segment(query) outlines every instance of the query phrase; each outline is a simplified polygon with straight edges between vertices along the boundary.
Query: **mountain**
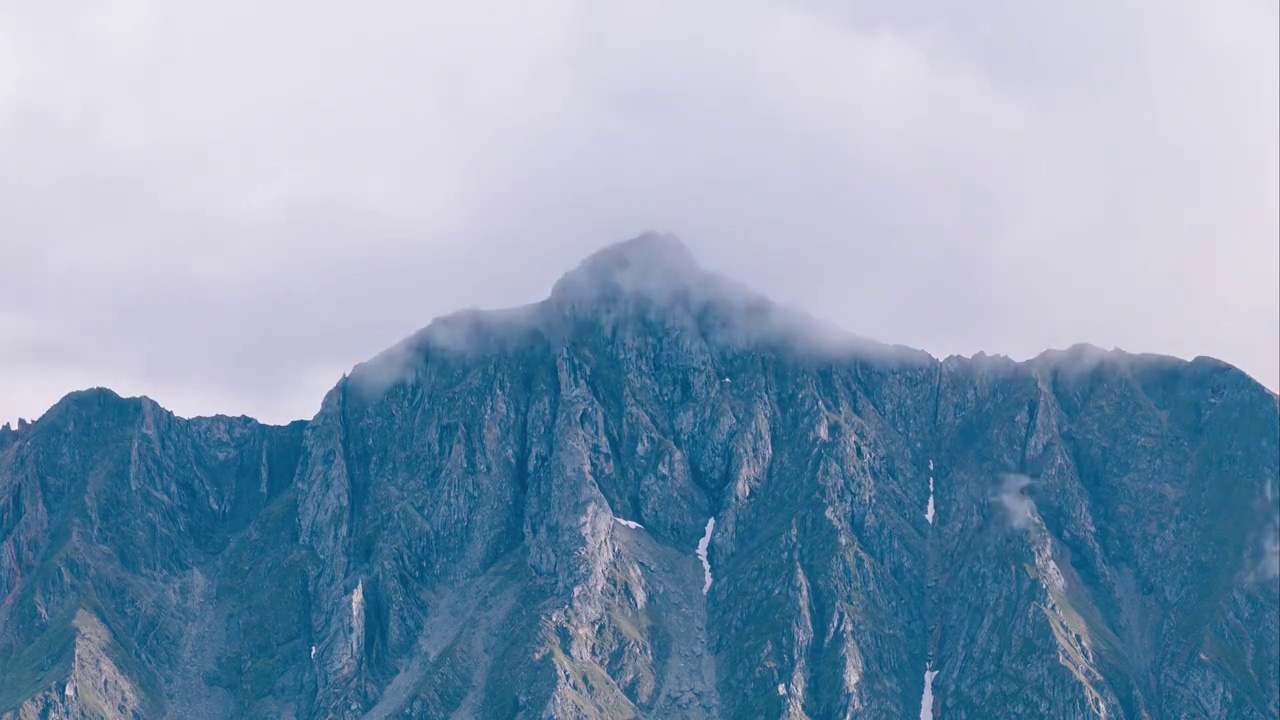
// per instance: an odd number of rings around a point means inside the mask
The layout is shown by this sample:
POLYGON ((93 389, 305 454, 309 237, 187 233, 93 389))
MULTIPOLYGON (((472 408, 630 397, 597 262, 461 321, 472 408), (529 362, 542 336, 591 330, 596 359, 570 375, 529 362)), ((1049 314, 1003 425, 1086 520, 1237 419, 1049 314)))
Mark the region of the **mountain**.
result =
POLYGON ((544 302, 510 311, 461 313, 443 318, 342 378, 312 420, 274 428, 246 418, 178 418, 150 401, 96 390, 71 394, 32 425, 0 431, 0 718, 1040 718, 1275 718, 1280 712, 1280 406, 1275 395, 1232 366, 1207 358, 1186 361, 1079 346, 1019 363, 1000 357, 946 358, 845 336, 703 270, 676 239, 652 234, 599 251, 561 279, 544 302))

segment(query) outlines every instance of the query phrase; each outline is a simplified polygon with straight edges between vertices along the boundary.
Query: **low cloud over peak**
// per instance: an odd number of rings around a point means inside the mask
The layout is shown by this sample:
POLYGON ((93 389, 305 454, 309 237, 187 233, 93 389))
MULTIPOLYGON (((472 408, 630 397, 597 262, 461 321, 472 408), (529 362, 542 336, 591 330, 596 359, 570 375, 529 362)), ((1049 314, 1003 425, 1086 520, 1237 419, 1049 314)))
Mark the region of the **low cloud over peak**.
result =
POLYGON ((641 295, 659 299, 686 291, 696 290, 699 286, 716 280, 698 264, 694 256, 681 240, 674 235, 649 232, 631 239, 609 245, 591 254, 574 269, 561 277, 552 290, 551 297, 557 300, 595 302, 605 295, 641 295))
POLYGON ((972 3, 959 10, 933 4, 620 2, 602 6, 489 2, 445 7, 381 0, 355 7, 320 3, 302 13, 278 3, 109 0, 89 9, 11 2, 0 13, 0 341, 0 416, 37 416, 68 390, 98 385, 151 396, 185 414, 244 411, 273 421, 308 416, 341 373, 432 318, 464 306, 505 307, 533 302, 601 242, 656 226, 680 234, 704 266, 855 332, 947 355, 985 350, 1021 359, 1081 341, 1138 352, 1220 356, 1275 389, 1280 385, 1280 144, 1280 61, 1275 4, 1246 0, 1044 4, 972 3))

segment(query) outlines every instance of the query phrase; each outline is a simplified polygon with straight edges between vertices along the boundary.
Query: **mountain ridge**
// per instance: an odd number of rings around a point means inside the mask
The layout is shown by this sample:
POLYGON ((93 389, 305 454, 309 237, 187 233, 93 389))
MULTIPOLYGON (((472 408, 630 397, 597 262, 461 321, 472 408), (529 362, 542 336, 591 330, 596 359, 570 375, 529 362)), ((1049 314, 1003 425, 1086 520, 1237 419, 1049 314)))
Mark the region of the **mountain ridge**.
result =
POLYGON ((590 257, 541 303, 514 310, 446 316, 340 380, 311 420, 270 427, 244 417, 179 418, 151 401, 98 390, 71 394, 25 430, 0 432, 0 717, 545 717, 834 718, 917 715, 956 717, 1270 717, 1280 710, 1280 591, 1272 569, 1280 523, 1280 415, 1275 395, 1225 362, 1136 356, 1078 346, 1023 362, 988 356, 939 359, 859 342, 788 346, 801 324, 713 283, 664 236, 646 237, 590 257))
MULTIPOLYGON (((1084 355, 1115 362, 1138 361, 1155 364, 1178 365, 1204 364, 1243 375, 1274 396, 1280 396, 1238 367, 1224 360, 1211 356, 1199 356, 1189 359, 1158 353, 1141 352, 1135 353, 1116 348, 1107 350, 1087 342, 1080 342, 1067 347, 1048 349, 1026 360, 1015 360, 1004 354, 989 355, 982 350, 972 355, 953 354, 943 357, 933 356, 924 350, 896 345, 886 345, 926 354, 933 363, 941 365, 951 362, 978 363, 985 361, 1032 367, 1043 366, 1054 367, 1058 357, 1065 356, 1069 359, 1084 355)), ((38 422, 50 411, 68 401, 87 393, 107 392, 118 399, 150 403, 182 420, 218 419, 245 419, 270 427, 285 427, 310 421, 306 417, 282 422, 266 422, 250 415, 219 413, 208 415, 179 415, 147 395, 122 395, 107 386, 95 386, 69 392, 52 405, 46 413, 34 419, 22 419, 16 429, 11 422, 0 426, 0 438, 5 432, 14 436, 38 422)), ((509 312, 523 310, 526 306, 489 310, 462 311, 441 317, 446 318, 459 314, 501 315, 509 312)), ((358 364, 349 372, 340 377, 339 381, 356 374, 361 367, 379 361, 375 358, 358 364)), ((408 343, 416 337, 416 332, 401 343, 408 343)), ((393 352, 394 346, 383 352, 393 352)))
MULTIPOLYGON (((1004 354, 979 351, 972 355, 952 354, 941 358, 921 349, 869 339, 829 323, 825 323, 800 310, 782 306, 738 282, 703 268, 690 250, 675 234, 651 231, 631 239, 604 246, 587 256, 577 267, 560 276, 545 299, 520 306, 490 309, 468 308, 438 316, 422 328, 341 376, 345 379, 379 363, 432 348, 465 349, 469 344, 503 334, 492 330, 504 330, 518 338, 522 333, 547 332, 561 313, 585 309, 589 313, 599 305, 581 302, 583 298, 599 303, 603 287, 618 291, 626 299, 671 300, 671 296, 698 292, 703 303, 725 302, 734 306, 756 306, 761 313, 779 313, 802 328, 815 330, 831 340, 824 347, 838 347, 850 355, 879 349, 879 356, 923 357, 932 363, 963 362, 1008 362, 1020 365, 1051 367, 1063 363, 1086 367, 1099 362, 1214 363, 1235 372, 1245 373, 1235 365, 1215 357, 1199 356, 1189 359, 1158 353, 1130 352, 1117 348, 1108 350, 1084 341, 1062 348, 1049 348, 1025 360, 1015 360, 1004 354)), ((111 389, 102 386, 70 391, 51 408, 80 393, 111 389)), ((251 417, 221 413, 186 417, 251 417)), ((270 425, 284 425, 307 420, 299 418, 282 423, 263 423, 270 425)), ((0 431, 17 432, 7 422, 0 431)), ((136 398, 156 402, 145 395, 136 398)))

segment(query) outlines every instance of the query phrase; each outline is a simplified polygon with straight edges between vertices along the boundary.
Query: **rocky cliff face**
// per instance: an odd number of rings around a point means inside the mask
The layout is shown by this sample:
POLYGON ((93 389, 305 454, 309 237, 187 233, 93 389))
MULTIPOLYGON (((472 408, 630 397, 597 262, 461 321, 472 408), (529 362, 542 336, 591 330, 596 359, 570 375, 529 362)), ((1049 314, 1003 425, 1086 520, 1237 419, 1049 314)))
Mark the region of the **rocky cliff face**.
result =
POLYGON ((843 337, 702 271, 674 239, 649 236, 601 251, 559 282, 546 302, 513 311, 451 315, 353 372, 332 390, 311 422, 271 428, 246 419, 178 419, 150 402, 99 391, 72 394, 32 426, 0 433, 0 717, 665 718, 1275 718, 1280 711, 1280 585, 1277 579, 1280 459, 1277 397, 1235 369, 1207 358, 1189 362, 1078 347, 1018 364, 1002 358, 946 359, 843 337))

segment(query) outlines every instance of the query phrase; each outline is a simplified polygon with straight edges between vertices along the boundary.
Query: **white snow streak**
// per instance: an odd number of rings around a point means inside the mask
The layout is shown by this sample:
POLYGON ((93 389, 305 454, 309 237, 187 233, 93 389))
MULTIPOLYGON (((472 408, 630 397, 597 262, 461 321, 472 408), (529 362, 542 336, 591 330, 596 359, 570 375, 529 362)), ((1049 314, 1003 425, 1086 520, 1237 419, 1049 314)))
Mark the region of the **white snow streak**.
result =
POLYGON ((363 616, 362 616, 364 604, 363 582, 361 578, 358 582, 357 587, 353 593, 351 601, 352 611, 352 619, 353 625, 359 626, 363 626, 363 616))
POLYGON ((935 513, 934 488, 934 480, 932 476, 929 479, 929 495, 926 513, 925 514, 926 519, 929 524, 933 524, 935 513))
POLYGON ((708 519, 704 535, 699 542, 697 549, 697 555, 701 562, 704 568, 705 579, 703 591, 704 595, 707 594, 712 583, 712 575, 711 568, 708 557, 708 549, 715 523, 714 517, 708 519))
POLYGON ((365 604, 362 578, 352 595, 351 603, 352 617, 351 657, 359 657, 363 650, 365 623, 364 612, 365 604))
POLYGON ((922 704, 920 714, 920 720, 933 720, 933 715, 932 710, 933 702, 932 683, 938 672, 927 669, 924 678, 924 689, 922 699, 922 704))
POLYGON ((931 458, 928 464, 930 474, 929 479, 929 495, 926 513, 925 514, 926 519, 929 524, 933 524, 935 513, 934 488, 934 479, 932 475, 934 468, 934 464, 931 458))
POLYGON ((642 525, 636 522, 615 517, 615 521, 624 526, 629 528, 636 529, 644 529, 642 525))
POLYGON ((777 687, 777 691, 779 696, 784 696, 787 694, 787 690, 785 684, 779 683, 777 687))

